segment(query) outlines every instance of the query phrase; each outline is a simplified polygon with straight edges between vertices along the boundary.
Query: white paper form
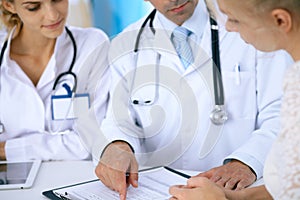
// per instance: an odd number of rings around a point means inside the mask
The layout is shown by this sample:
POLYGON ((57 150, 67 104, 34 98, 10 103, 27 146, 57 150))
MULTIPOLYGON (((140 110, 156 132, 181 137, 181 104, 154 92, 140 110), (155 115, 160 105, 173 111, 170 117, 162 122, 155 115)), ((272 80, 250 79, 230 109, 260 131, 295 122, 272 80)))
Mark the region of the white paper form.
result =
MULTIPOLYGON (((175 185, 182 184, 186 184, 187 179, 186 178, 168 170, 162 167, 154 169, 145 171, 139 173, 139 184, 138 188, 129 187, 127 193, 127 200, 165 200, 170 198, 168 191, 170 186, 175 185)), ((66 199, 79 200, 115 200, 119 200, 119 194, 116 192, 111 190, 105 186, 99 181, 93 181, 87 183, 61 189, 54 190, 55 195, 61 196, 66 199)))

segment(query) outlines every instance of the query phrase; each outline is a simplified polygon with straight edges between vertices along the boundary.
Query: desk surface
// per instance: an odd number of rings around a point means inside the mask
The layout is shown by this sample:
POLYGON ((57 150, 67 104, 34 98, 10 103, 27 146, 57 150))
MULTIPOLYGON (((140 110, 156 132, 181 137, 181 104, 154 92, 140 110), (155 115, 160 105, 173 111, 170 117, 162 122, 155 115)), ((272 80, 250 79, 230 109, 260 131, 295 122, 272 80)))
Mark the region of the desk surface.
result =
POLYGON ((44 199, 48 199, 42 195, 43 191, 72 184, 90 180, 97 178, 94 172, 94 166, 92 161, 66 161, 60 162, 54 161, 56 162, 43 162, 40 169, 38 173, 37 179, 35 180, 34 184, 31 189, 8 190, 0 190, 0 200, 18 200, 22 199, 27 200, 37 200, 41 199, 46 200, 44 199))
MULTIPOLYGON (((43 162, 39 171, 37 178, 33 184, 32 188, 28 189, 10 190, 0 190, 0 199, 3 200, 46 200, 47 198, 42 195, 42 192, 48 190, 86 181, 92 180, 97 178, 94 172, 94 166, 92 161, 60 161, 62 162, 55 161, 50 162, 43 162)), ((192 171, 186 171, 180 170, 187 174, 192 175, 198 174, 198 172, 192 171)), ((258 181, 253 185, 258 185, 263 184, 263 179, 258 181)))

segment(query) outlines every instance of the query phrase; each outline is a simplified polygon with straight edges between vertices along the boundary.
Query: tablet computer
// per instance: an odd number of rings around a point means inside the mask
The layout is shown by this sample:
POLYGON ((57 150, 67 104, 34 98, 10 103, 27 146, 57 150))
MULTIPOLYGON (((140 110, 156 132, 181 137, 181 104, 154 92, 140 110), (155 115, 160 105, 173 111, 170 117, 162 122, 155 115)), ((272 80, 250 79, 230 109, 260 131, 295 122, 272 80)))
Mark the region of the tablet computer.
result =
POLYGON ((7 189, 19 189, 30 188, 33 184, 34 181, 36 177, 41 164, 41 160, 30 160, 28 161, 0 161, 0 190, 7 189))

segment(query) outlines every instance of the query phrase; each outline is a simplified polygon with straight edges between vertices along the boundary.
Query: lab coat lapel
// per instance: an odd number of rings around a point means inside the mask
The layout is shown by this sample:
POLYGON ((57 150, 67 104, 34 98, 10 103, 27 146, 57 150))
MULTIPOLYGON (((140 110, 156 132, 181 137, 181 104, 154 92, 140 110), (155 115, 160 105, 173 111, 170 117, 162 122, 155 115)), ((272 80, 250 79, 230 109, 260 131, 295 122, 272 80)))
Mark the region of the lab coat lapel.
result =
MULTIPOLYGON (((211 35, 211 30, 209 20, 206 26, 205 30, 203 34, 203 38, 201 43, 200 46, 205 49, 205 50, 210 58, 212 58, 212 52, 211 35)), ((223 40, 225 37, 227 33, 224 26, 220 26, 219 24, 219 39, 220 55, 221 53, 222 45, 221 45, 223 40)))
POLYGON ((179 71, 183 73, 184 72, 182 64, 180 59, 177 55, 177 53, 170 39, 168 32, 166 32, 170 30, 167 30, 163 29, 161 23, 158 21, 160 20, 155 20, 156 22, 156 31, 154 39, 154 44, 153 42, 154 47, 153 49, 158 53, 161 55, 162 59, 167 58, 168 61, 167 62, 173 63, 179 71))
MULTIPOLYGON (((214 96, 214 90, 212 70, 212 57, 211 38, 211 34, 210 23, 208 22, 207 26, 203 35, 203 39, 201 45, 203 47, 210 47, 205 49, 207 53, 206 55, 210 58, 206 68, 207 69, 201 70, 204 75, 205 78, 206 76, 206 81, 209 87, 209 88, 213 98, 214 96)), ((207 133, 203 142, 203 146, 200 151, 199 156, 200 159, 204 159, 211 151, 214 147, 222 132, 223 126, 219 126, 212 123, 210 123, 209 126, 207 133)), ((222 44, 223 40, 225 37, 227 33, 224 26, 219 26, 219 39, 220 57, 222 57, 221 55, 223 47, 222 44)), ((222 58, 221 60, 221 68, 222 66, 222 58)))
MULTIPOLYGON (((186 70, 185 71, 183 67, 180 59, 177 55, 177 53, 169 37, 168 30, 163 29, 160 21, 156 18, 155 22, 156 32, 154 38, 154 43, 153 41, 154 49, 157 53, 162 54, 162 58, 167 58, 169 62, 173 63, 182 74, 187 75, 193 72, 199 68, 206 65, 212 57, 211 42, 211 35, 210 22, 208 21, 205 29, 203 35, 202 41, 200 45, 196 55, 194 55, 194 62, 191 67, 186 70)), ((221 44, 227 33, 224 26, 219 26, 219 39, 220 47, 223 48, 221 44)), ((220 48, 220 54, 221 50, 220 48)))
POLYGON ((8 74, 14 79, 18 82, 22 82, 24 84, 33 88, 35 88, 32 82, 31 81, 19 65, 14 60, 10 59, 10 55, 11 41, 13 36, 16 29, 16 27, 14 27, 14 28, 11 32, 8 38, 8 42, 7 47, 4 53, 3 61, 1 67, 3 70, 7 70, 8 74))
MULTIPOLYGON (((197 50, 197 54, 195 57, 193 65, 186 70, 186 75, 193 72, 194 71, 202 68, 208 66, 212 66, 212 64, 210 60, 211 58, 212 60, 212 53, 211 36, 211 32, 210 25, 209 20, 204 31, 203 36, 201 43, 198 48, 200 48, 197 50), (207 64, 207 63, 211 63, 211 64, 207 64)), ((219 38, 220 48, 223 46, 221 45, 222 41, 226 35, 227 32, 226 32, 224 27, 220 25, 219 30, 219 38)), ((220 49, 220 53, 221 53, 221 49, 220 49)))
MULTIPOLYGON (((206 63, 212 58, 211 43, 211 36, 210 23, 208 22, 206 26, 201 44, 198 47, 196 55, 194 55, 194 63, 186 70, 185 71, 180 59, 177 55, 177 53, 171 41, 167 32, 168 31, 161 28, 157 28, 154 40, 154 49, 163 56, 161 57, 163 58, 165 57, 169 59, 167 60, 177 66, 177 68, 182 74, 187 75, 204 66, 206 66, 206 63)), ((221 43, 226 34, 226 30, 225 32, 224 29, 220 28, 219 39, 220 37, 220 43, 221 43)), ((161 27, 159 20, 157 20, 158 27, 161 27)))

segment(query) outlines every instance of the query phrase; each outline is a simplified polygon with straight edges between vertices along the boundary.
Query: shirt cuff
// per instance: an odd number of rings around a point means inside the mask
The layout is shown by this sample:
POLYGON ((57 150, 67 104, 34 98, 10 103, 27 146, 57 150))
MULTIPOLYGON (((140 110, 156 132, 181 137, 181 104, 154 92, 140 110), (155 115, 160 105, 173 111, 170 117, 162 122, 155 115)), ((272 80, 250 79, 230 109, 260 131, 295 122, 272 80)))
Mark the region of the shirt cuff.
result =
POLYGON ((113 143, 118 142, 123 142, 127 144, 130 148, 133 153, 135 153, 134 149, 127 141, 123 140, 115 140, 109 143, 109 144, 105 146, 101 154, 100 159, 103 155, 103 154, 108 146, 113 143))
POLYGON ((25 145, 25 141, 24 138, 16 138, 18 139, 14 139, 8 140, 6 141, 5 148, 6 160, 10 161, 12 160, 17 161, 26 160, 27 158, 26 153, 28 149, 30 146, 25 145))
POLYGON ((240 153, 235 153, 235 154, 228 157, 224 160, 223 164, 225 164, 231 161, 232 160, 236 160, 240 161, 245 164, 255 173, 257 180, 261 178, 263 175, 263 164, 261 164, 258 160, 251 156, 246 154, 240 153))

